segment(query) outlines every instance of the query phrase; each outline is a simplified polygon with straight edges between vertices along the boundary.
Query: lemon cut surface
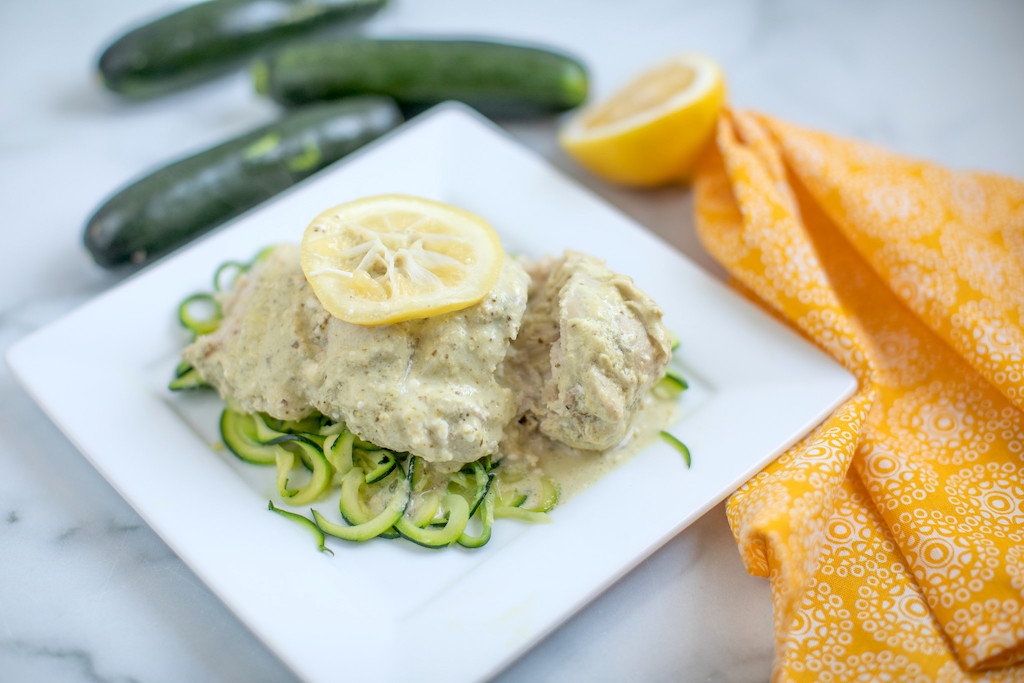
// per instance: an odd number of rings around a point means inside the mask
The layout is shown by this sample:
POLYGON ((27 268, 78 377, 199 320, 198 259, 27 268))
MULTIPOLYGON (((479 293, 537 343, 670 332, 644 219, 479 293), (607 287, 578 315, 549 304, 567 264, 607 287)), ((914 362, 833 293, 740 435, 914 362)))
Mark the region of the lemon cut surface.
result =
POLYGON ((365 325, 382 325, 459 310, 479 302, 494 287, 505 255, 499 238, 488 222, 473 213, 439 202, 406 195, 383 195, 364 198, 328 209, 315 218, 304 233, 300 249, 302 269, 317 298, 328 312, 346 322, 365 325))
POLYGON ((725 86, 722 71, 713 60, 702 55, 688 54, 678 56, 642 73, 607 100, 584 110, 561 129, 559 139, 561 146, 582 165, 595 174, 610 182, 630 186, 651 186, 688 181, 705 146, 713 134, 716 120, 725 100, 725 86))

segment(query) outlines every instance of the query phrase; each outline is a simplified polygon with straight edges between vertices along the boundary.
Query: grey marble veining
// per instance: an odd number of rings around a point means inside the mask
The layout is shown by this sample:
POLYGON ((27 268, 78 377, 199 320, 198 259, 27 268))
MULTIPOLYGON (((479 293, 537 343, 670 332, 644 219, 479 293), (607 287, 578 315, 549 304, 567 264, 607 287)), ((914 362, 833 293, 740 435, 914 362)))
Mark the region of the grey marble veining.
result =
MULTIPOLYGON (((468 33, 553 43, 582 56, 591 69, 594 97, 601 98, 642 68, 678 51, 699 50, 715 56, 727 70, 731 103, 843 135, 865 138, 907 154, 1024 177, 1024 77, 1024 4, 1013 0, 974 2, 813 2, 754 0, 707 3, 690 0, 528 0, 481 3, 468 0, 397 1, 366 25, 373 34, 468 33)), ((67 441, 0 364, 0 681, 112 682, 233 681, 292 681, 295 677, 214 596, 67 441)), ((0 351, 123 279, 90 265, 80 244, 82 224, 101 199, 144 170, 267 120, 275 108, 253 96, 244 76, 231 77, 164 100, 127 106, 99 91, 91 67, 102 44, 131 22, 182 2, 38 0, 0 5, 0 105, 0 191, 5 247, 0 253, 0 351)), ((771 666, 771 609, 766 582, 745 575, 720 505, 666 545, 498 677, 499 681, 765 681, 771 666)), ((554 139, 557 121, 506 124, 511 134, 722 278, 723 273, 700 248, 693 233, 691 194, 679 188, 642 192, 614 188, 581 172, 559 150, 554 139)), ((111 320, 112 330, 131 321, 111 320)))

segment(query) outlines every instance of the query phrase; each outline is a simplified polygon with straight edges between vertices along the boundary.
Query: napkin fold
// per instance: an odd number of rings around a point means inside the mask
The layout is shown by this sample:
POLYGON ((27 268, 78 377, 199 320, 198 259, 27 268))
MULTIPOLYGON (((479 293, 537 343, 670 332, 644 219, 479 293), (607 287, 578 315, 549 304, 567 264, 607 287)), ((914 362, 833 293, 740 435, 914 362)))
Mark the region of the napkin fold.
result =
POLYGON ((698 235, 710 253, 728 269, 738 287, 812 340, 857 376, 860 390, 814 432, 734 493, 726 508, 747 570, 770 579, 774 603, 776 654, 773 678, 779 681, 918 680, 1024 680, 1024 183, 992 174, 960 172, 901 157, 874 146, 806 130, 758 114, 726 111, 720 119, 716 136, 694 183, 698 235))

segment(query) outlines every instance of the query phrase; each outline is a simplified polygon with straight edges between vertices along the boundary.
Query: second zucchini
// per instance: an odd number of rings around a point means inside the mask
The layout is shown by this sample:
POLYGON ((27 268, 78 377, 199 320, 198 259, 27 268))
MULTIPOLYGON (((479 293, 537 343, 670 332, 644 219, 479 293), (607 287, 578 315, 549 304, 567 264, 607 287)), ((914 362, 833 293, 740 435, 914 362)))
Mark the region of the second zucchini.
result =
POLYGON ((447 100, 462 101, 489 115, 502 117, 544 114, 572 108, 582 103, 587 94, 588 80, 583 64, 568 55, 542 48, 479 40, 393 40, 354 39, 329 42, 313 42, 287 46, 255 64, 254 73, 256 89, 286 106, 359 94, 387 95, 408 108, 422 108, 447 100))

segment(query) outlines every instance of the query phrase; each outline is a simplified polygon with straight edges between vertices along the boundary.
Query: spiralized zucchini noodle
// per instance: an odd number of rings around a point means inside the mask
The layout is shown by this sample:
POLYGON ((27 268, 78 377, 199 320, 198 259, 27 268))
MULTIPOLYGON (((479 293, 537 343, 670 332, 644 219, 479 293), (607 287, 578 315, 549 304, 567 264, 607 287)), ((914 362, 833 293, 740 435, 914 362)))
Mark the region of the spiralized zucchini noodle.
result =
MULTIPOLYGON (((405 539, 430 549, 455 545, 476 549, 489 542, 494 519, 508 518, 535 523, 552 521, 547 513, 559 502, 559 488, 548 478, 529 477, 518 471, 501 470, 501 463, 488 456, 450 472, 417 456, 390 450, 361 439, 343 424, 317 412, 300 420, 279 420, 266 414, 239 411, 228 403, 220 418, 221 437, 230 452, 248 464, 275 468, 277 491, 283 504, 296 508, 316 504, 339 495, 337 522, 334 513, 310 508, 310 518, 268 502, 268 509, 313 530, 322 551, 334 554, 324 543, 324 535, 358 543, 376 538, 405 539)), ((217 330, 223 314, 216 294, 230 290, 237 278, 266 256, 267 248, 249 263, 230 261, 217 268, 214 278, 214 293, 196 293, 182 300, 177 313, 181 324, 195 337, 217 330)), ((199 390, 208 387, 190 364, 181 362, 168 387, 175 391, 199 390)))

